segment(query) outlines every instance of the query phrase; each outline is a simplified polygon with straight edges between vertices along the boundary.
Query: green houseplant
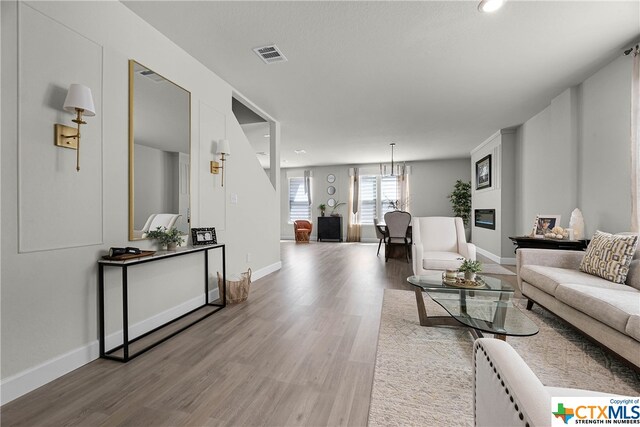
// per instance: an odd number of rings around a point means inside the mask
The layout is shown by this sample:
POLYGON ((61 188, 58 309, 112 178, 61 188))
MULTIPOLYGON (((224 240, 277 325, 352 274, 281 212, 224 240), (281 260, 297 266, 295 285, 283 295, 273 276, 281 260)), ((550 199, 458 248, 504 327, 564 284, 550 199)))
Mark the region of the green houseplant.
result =
POLYGON ((474 261, 469 259, 465 259, 459 268, 459 271, 464 273, 465 280, 475 280, 476 273, 482 271, 482 265, 480 261, 474 261))
POLYGON ((469 224, 469 222, 471 215, 471 182, 464 182, 461 180, 457 180, 452 193, 448 197, 451 201, 453 213, 457 217, 461 217, 466 228, 469 224))
POLYGON ((180 243, 181 245, 184 241, 184 238, 178 229, 174 227, 168 230, 166 227, 157 227, 155 231, 151 231, 146 235, 151 239, 155 240, 163 246, 166 246, 168 250, 175 250, 180 243))
POLYGON ((326 206, 325 204, 320 204, 318 207, 318 208, 320 211, 322 217, 324 217, 325 216, 326 206))
POLYGON ((332 207, 331 216, 340 216, 340 214, 338 213, 336 213, 336 209, 341 206, 344 205, 346 205, 346 202, 337 202, 336 200, 336 204, 332 207))

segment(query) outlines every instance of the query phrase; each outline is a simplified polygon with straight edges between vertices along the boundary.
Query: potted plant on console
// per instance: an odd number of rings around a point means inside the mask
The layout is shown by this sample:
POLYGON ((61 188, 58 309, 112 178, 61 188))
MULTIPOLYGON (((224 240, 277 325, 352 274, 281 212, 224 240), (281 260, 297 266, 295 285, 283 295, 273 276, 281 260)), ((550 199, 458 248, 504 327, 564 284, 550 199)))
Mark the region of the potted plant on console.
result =
POLYGON ((459 268, 459 271, 464 273, 465 280, 469 280, 473 281, 476 277, 476 273, 482 271, 482 266, 480 261, 474 261, 469 259, 465 259, 459 268))
POLYGON ((320 211, 322 217, 324 217, 325 216, 326 206, 325 204, 320 204, 318 207, 318 208, 320 211))
POLYGON ((157 227, 155 231, 150 231, 147 236, 151 239, 155 240, 161 245, 167 247, 167 250, 176 250, 178 245, 182 244, 185 241, 181 233, 177 228, 173 227, 169 230, 165 227, 157 227))

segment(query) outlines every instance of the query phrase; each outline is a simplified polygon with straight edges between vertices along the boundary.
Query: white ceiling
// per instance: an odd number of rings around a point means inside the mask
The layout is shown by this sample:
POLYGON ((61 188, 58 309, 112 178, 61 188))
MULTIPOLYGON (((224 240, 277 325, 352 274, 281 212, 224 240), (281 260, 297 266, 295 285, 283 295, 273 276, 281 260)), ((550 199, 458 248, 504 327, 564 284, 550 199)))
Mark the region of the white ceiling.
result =
POLYGON ((283 167, 389 161, 389 141, 397 142, 396 161, 470 156, 469 151, 498 129, 520 124, 547 106, 552 98, 568 87, 577 84, 615 57, 640 36, 639 2, 591 1, 510 1, 495 14, 479 14, 476 1, 381 1, 277 2, 165 1, 123 2, 281 123, 283 167), (265 65, 251 49, 275 42, 289 62, 265 65), (293 149, 306 149, 307 155, 295 155, 293 149))

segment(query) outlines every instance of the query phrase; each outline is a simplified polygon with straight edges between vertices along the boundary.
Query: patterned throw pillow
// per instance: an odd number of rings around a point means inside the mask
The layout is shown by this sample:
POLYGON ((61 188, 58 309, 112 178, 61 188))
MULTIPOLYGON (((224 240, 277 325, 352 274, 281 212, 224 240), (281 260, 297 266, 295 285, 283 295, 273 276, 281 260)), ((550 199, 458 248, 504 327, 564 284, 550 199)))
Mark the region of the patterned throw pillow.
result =
POLYGON ((623 284, 629 271, 629 266, 636 250, 638 239, 638 235, 614 235, 597 230, 588 247, 585 255, 580 265, 580 270, 586 273, 598 276, 613 282, 623 284))

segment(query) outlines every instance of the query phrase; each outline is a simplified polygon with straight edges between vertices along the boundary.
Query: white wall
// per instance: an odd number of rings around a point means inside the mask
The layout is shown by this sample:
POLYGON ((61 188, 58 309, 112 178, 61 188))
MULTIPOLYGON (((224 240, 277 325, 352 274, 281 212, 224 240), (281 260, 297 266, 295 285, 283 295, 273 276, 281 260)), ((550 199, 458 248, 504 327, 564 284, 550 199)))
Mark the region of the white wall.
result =
MULTIPOLYGON (((1 1, 2 34, 1 69, 2 194, 1 349, 2 402, 6 402, 97 357, 96 260, 111 246, 128 246, 128 230, 128 60, 134 58, 191 92, 191 188, 192 226, 216 226, 219 240, 227 244, 227 266, 230 273, 243 271, 250 265, 254 271, 277 268, 280 260, 278 236, 279 188, 272 187, 231 111, 231 87, 119 2, 61 2, 17 3, 1 1), (101 80, 91 85, 99 114, 89 120, 83 132, 83 160, 88 167, 77 173, 73 167, 75 151, 53 148, 51 129, 55 120, 67 124, 71 117, 61 109, 67 84, 84 80, 85 74, 93 79, 97 74, 101 80), (89 230, 100 239, 77 248, 62 241, 51 249, 19 252, 18 240, 28 235, 29 223, 17 221, 28 212, 34 222, 47 222, 60 201, 50 199, 46 192, 49 186, 62 196, 65 209, 76 214, 72 217, 54 216, 54 222, 60 229, 89 230), (209 174, 212 138, 228 137, 233 152, 226 165, 224 189, 220 187, 220 176, 209 174), (95 46, 101 54, 69 67, 69 55, 56 55, 57 51, 75 52, 84 45, 95 46), (16 204, 26 184, 42 208, 37 214, 16 204), (26 34, 34 34, 53 48, 49 53, 33 43, 24 43, 26 34), (98 196, 98 202, 73 199, 79 188, 79 195, 98 196), (17 131, 26 123, 35 129, 32 134, 17 131), (50 92, 40 93, 31 88, 52 87, 50 92), (39 187, 33 184, 38 181, 48 183, 39 187), (200 114, 205 105, 209 113, 200 114), (233 195, 238 203, 229 203, 233 195)), ((167 262, 150 263, 132 270, 131 293, 131 323, 139 322, 168 309, 182 308, 202 291, 202 256, 190 255, 167 262)), ((108 333, 118 332, 120 275, 113 271, 107 275, 107 303, 108 333)), ((212 253, 211 271, 219 270, 219 258, 212 253)), ((151 241, 134 242, 142 248, 153 248, 151 241)), ((47 232, 39 238, 47 242, 47 232)))
POLYGON ((561 226, 568 227, 571 211, 578 206, 582 210, 585 220, 587 238, 598 229, 610 232, 629 231, 631 215, 630 182, 630 96, 632 61, 629 57, 620 56, 576 87, 569 88, 552 100, 551 105, 524 123, 518 130, 518 142, 516 152, 517 177, 516 184, 516 233, 523 235, 530 232, 536 214, 562 214, 561 226))
POLYGON ((471 220, 472 232, 472 240, 484 254, 489 256, 496 261, 508 262, 504 258, 513 259, 513 246, 508 237, 514 234, 514 216, 515 204, 514 195, 515 167, 514 163, 515 153, 515 129, 503 129, 492 136, 472 151, 471 164, 472 188, 472 216, 471 220), (478 190, 476 188, 476 163, 488 155, 491 155, 491 183, 489 187, 478 190), (475 209, 495 209, 495 230, 475 226, 475 209))
POLYGON ((587 236, 592 235, 598 229, 610 232, 630 231, 631 227, 631 167, 630 162, 631 90, 632 58, 621 56, 586 80, 581 86, 581 117, 579 131, 581 138, 579 157, 580 165, 578 182, 579 186, 578 200, 584 216, 587 236))
MULTIPOLYGON (((449 159, 442 160, 411 162, 406 163, 411 166, 410 185, 410 211, 413 216, 452 216, 451 203, 447 197, 453 190, 456 180, 470 181, 469 159, 449 159)), ((326 203, 330 196, 339 201, 348 202, 349 190, 349 180, 348 169, 357 165, 339 165, 337 166, 313 167, 307 168, 313 172, 312 185, 312 219, 315 224, 315 219, 319 214, 317 207, 320 203, 326 203), (337 177, 335 183, 329 184, 326 180, 327 174, 333 174, 337 177), (327 189, 331 184, 336 188, 336 193, 333 197, 327 194, 327 189)), ((304 169, 287 169, 282 171, 281 178, 282 183, 281 202, 281 238, 286 239, 294 239, 293 226, 288 221, 288 188, 287 173, 300 175, 304 169)), ((377 241, 373 225, 363 225, 361 229, 361 241, 377 241)), ((347 206, 341 206, 338 211, 343 215, 343 237, 346 242, 347 212, 347 206)), ((315 225, 311 238, 316 238, 315 225)), ((376 169, 377 165, 363 165, 372 167, 376 169)), ((331 212, 328 207, 327 215, 331 212)))

